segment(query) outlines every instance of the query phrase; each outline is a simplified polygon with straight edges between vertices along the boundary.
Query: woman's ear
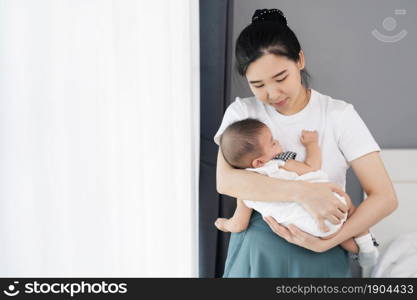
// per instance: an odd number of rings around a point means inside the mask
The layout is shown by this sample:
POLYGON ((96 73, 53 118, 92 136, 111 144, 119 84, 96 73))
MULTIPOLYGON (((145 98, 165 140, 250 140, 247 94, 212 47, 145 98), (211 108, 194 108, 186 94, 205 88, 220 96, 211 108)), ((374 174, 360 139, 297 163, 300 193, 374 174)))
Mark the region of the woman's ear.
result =
POLYGON ((305 59, 303 50, 300 50, 299 55, 299 60, 297 62, 297 67, 301 70, 303 70, 305 67, 305 59))

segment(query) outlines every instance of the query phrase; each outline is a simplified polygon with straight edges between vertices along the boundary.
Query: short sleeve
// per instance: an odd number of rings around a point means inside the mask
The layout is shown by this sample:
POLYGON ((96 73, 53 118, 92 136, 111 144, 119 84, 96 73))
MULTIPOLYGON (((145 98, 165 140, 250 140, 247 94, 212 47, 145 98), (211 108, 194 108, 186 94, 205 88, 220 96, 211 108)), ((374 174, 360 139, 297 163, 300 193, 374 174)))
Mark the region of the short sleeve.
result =
POLYGON ((352 105, 350 103, 343 112, 338 121, 338 144, 339 148, 343 153, 347 161, 350 162, 362 156, 375 151, 380 151, 380 148, 366 125, 352 105))
POLYGON ((258 173, 269 176, 272 176, 280 169, 278 168, 286 164, 285 163, 285 162, 280 160, 272 159, 263 166, 258 168, 246 168, 246 170, 258 172, 258 173))
POLYGON ((214 137, 214 140, 217 145, 219 145, 221 135, 228 126, 233 123, 244 119, 248 118, 248 110, 246 106, 243 102, 238 96, 235 101, 229 105, 224 114, 222 122, 217 132, 214 137))

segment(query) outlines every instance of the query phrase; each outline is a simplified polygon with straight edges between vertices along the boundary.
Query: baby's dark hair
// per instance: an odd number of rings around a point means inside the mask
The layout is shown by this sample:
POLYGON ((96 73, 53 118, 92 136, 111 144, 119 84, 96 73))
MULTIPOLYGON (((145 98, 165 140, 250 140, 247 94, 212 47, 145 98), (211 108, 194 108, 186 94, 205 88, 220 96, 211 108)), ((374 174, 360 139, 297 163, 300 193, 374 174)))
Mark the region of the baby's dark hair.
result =
POLYGON ((242 169, 252 167, 251 162, 256 158, 264 154, 259 142, 259 137, 263 128, 267 127, 264 123, 255 119, 249 118, 233 123, 228 126, 220 137, 220 147, 224 158, 233 167, 242 169))

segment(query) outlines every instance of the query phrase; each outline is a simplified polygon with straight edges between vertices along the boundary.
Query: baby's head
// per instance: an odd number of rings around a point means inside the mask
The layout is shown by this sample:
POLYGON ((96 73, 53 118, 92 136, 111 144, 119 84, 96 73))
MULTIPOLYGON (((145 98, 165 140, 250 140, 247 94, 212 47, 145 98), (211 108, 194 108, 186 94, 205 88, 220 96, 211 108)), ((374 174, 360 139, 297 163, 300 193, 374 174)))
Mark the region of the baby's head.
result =
POLYGON ((232 166, 236 168, 257 168, 262 166, 283 151, 278 141, 273 139, 270 129, 263 123, 255 119, 246 119, 234 123, 228 126, 220 137, 220 147, 225 160, 232 166))

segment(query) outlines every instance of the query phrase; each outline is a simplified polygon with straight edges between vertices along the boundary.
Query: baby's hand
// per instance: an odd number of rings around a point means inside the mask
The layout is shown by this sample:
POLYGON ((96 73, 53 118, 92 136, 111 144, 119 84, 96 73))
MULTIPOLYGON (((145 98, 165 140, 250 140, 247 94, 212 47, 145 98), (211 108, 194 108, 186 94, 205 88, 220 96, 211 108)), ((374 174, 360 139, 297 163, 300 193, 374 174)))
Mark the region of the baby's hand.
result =
POLYGON ((302 134, 300 140, 302 144, 306 146, 313 143, 317 143, 318 141, 318 132, 314 130, 315 131, 302 130, 302 134))

